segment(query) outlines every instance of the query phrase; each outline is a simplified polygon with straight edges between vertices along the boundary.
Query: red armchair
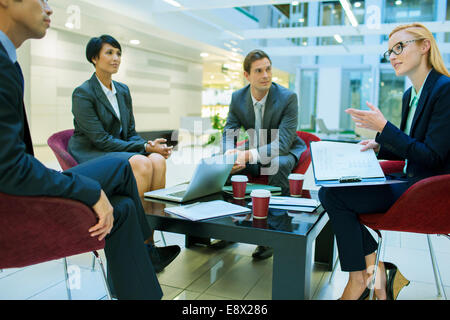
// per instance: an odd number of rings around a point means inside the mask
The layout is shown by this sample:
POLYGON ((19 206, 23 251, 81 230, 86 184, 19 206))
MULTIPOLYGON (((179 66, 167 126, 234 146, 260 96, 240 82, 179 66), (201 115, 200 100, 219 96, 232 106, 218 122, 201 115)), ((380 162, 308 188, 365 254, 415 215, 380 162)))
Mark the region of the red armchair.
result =
MULTIPOLYGON (((435 278, 438 296, 441 296, 441 289, 446 300, 447 298, 432 244, 430 236, 432 234, 443 235, 450 239, 450 216, 448 215, 450 204, 450 174, 428 177, 420 181, 411 186, 394 204, 387 212, 376 214, 365 214, 359 215, 360 222, 375 231, 378 235, 378 247, 375 267, 378 265, 380 251, 382 243, 382 238, 380 230, 419 233, 426 234, 435 278)), ((376 275, 376 267, 374 271, 373 281, 375 281, 376 275)), ((400 167, 403 168, 404 163, 400 162, 400 167)), ((373 295, 373 290, 371 290, 371 298, 373 295)))
MULTIPOLYGON (((448 214, 450 206, 450 174, 428 177, 420 181, 411 186, 394 204, 387 212, 374 214, 362 214, 358 216, 361 223, 374 230, 378 235, 378 245, 374 275, 372 279, 372 289, 376 278, 376 271, 379 260, 379 256, 382 243, 382 236, 380 231, 384 230, 389 231, 396 231, 427 234, 428 243, 436 284, 438 296, 441 296, 441 287, 445 298, 447 299, 443 284, 435 256, 434 251, 430 237, 431 234, 443 235, 450 239, 450 217, 448 214)), ((404 161, 381 161, 380 164, 385 174, 389 174, 402 171, 404 166, 404 161)), ((373 297, 373 290, 371 290, 370 299, 373 297)), ((330 282, 334 272, 334 269, 330 278, 330 282)))
POLYGON ((96 223, 96 217, 93 211, 85 205, 74 200, 52 197, 32 196, 17 196, 0 193, 0 269, 23 267, 56 259, 64 258, 65 275, 68 298, 71 299, 71 294, 68 286, 69 280, 67 269, 67 262, 65 257, 92 251, 100 264, 105 288, 110 299, 110 295, 106 280, 106 274, 101 260, 96 250, 104 248, 105 242, 91 237, 87 230, 96 223))
POLYGON ((61 131, 54 134, 46 141, 54 153, 62 169, 62 170, 66 170, 75 166, 78 165, 77 161, 73 158, 67 150, 68 143, 74 132, 74 129, 70 129, 61 131))
MULTIPOLYGON (((300 158, 296 167, 291 172, 294 173, 304 174, 307 170, 311 162, 310 143, 312 141, 320 141, 320 139, 315 135, 311 133, 301 131, 297 131, 297 136, 301 138, 306 144, 307 148, 302 154, 300 158)), ((268 184, 268 177, 263 175, 259 177, 252 177, 248 174, 249 182, 253 183, 262 184, 268 184)), ((245 143, 245 141, 241 141, 236 145, 239 146, 245 143)))

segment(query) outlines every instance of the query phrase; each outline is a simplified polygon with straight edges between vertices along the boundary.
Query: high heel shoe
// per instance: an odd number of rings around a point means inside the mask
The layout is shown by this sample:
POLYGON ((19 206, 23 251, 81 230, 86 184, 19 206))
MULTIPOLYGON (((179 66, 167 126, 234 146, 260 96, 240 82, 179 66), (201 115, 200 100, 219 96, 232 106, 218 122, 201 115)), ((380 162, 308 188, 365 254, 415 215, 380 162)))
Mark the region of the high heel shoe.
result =
POLYGON ((396 300, 402 288, 409 285, 410 281, 405 278, 398 269, 396 265, 388 262, 384 262, 385 269, 386 275, 386 288, 387 300, 396 300))
MULTIPOLYGON (((370 292, 370 290, 366 287, 362 294, 361 295, 357 300, 367 300, 369 296, 370 292)), ((339 300, 341 300, 341 298, 336 299, 339 300)))
POLYGON ((368 300, 370 294, 370 290, 366 287, 362 294, 361 295, 358 299, 359 300, 368 300))

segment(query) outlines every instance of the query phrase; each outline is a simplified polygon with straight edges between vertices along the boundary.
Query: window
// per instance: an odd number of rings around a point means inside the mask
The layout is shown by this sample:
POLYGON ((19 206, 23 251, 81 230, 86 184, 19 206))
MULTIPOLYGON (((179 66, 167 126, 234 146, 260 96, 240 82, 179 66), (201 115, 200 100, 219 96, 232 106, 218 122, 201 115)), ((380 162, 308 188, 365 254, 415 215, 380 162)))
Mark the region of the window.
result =
MULTIPOLYGON (((342 25, 351 25, 351 24, 341 4, 335 1, 335 2, 320 2, 319 19, 319 26, 342 25)), ((349 0, 352 10, 355 17, 359 24, 364 24, 365 9, 365 5, 364 1, 349 0)), ((363 44, 363 36, 343 36, 342 38, 345 44, 363 44)), ((340 44, 332 37, 323 37, 317 39, 317 45, 335 45, 340 44)))
MULTIPOLYGON (((450 0, 447 0, 447 7, 446 16, 446 20, 450 20, 450 0)), ((450 42, 450 32, 446 32, 448 33, 445 33, 445 39, 444 41, 446 42, 450 42)))
POLYGON ((446 20, 450 20, 450 0, 447 0, 447 4, 446 9, 447 7, 446 16, 446 20))
POLYGON ((386 119, 398 127, 400 127, 401 117, 402 99, 404 91, 405 81, 403 77, 397 77, 393 70, 380 70, 379 104, 378 107, 383 114, 386 119))
POLYGON ((434 21, 436 18, 436 7, 435 0, 385 0, 384 13, 384 23, 402 23, 420 21, 434 21))
MULTIPOLYGON (((324 26, 331 25, 351 25, 342 6, 339 2, 335 1, 331 2, 320 2, 319 21, 320 25, 324 26)), ((351 3, 351 8, 354 15, 359 24, 364 24, 365 8, 365 2, 361 0, 349 0, 350 5, 351 3)))
POLYGON ((298 124, 298 130, 308 129, 315 130, 315 125, 314 121, 316 114, 318 79, 318 70, 308 70, 304 69, 306 70, 301 70, 300 87, 299 101, 298 124))
POLYGON ((370 70, 343 70, 342 73, 341 108, 339 128, 346 131, 354 131, 354 123, 349 115, 345 111, 346 109, 351 107, 357 109, 367 109, 365 101, 370 101, 370 94, 373 83, 372 76, 370 70))
MULTIPOLYGON (((364 44, 364 37, 362 36, 342 36, 343 43, 346 44, 360 45, 364 44)), ((317 41, 318 45, 339 45, 339 42, 333 37, 319 37, 321 38, 317 38, 317 41)))
MULTIPOLYGON (((290 5, 290 13, 289 17, 290 21, 290 27, 304 27, 308 26, 308 3, 299 3, 295 5, 290 5)), ((306 46, 308 43, 308 38, 290 38, 289 40, 294 44, 298 46, 306 46)))

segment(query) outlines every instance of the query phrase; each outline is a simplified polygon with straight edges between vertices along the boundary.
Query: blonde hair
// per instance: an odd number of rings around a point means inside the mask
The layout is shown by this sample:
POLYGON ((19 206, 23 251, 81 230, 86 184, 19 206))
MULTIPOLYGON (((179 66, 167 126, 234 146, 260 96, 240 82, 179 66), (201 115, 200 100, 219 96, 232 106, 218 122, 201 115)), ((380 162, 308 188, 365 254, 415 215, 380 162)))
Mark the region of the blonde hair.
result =
POLYGON ((418 40, 429 40, 431 45, 428 56, 428 64, 432 67, 438 72, 449 77, 450 77, 450 74, 445 65, 443 59, 439 50, 435 39, 431 32, 423 25, 419 23, 412 23, 398 26, 390 33, 389 38, 395 33, 399 31, 404 30, 409 33, 413 35, 418 40))

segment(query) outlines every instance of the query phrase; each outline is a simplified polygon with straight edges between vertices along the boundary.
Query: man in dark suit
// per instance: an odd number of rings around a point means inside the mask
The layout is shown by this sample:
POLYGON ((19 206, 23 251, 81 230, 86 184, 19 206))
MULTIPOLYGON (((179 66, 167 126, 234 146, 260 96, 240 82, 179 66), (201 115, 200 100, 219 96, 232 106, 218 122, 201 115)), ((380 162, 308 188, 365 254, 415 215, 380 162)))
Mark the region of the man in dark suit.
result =
MULTIPOLYGON (((249 82, 247 86, 233 93, 226 124, 224 128, 223 139, 223 152, 228 153, 237 153, 237 159, 231 173, 248 173, 254 176, 267 175, 269 184, 281 187, 283 195, 289 195, 289 187, 288 176, 299 160, 303 151, 306 150, 306 144, 296 134, 298 119, 298 101, 295 93, 277 84, 272 82, 272 65, 269 56, 261 50, 253 50, 246 57, 244 61, 244 75, 249 82), (241 127, 245 129, 249 136, 249 141, 245 146, 245 150, 236 150, 236 143, 241 127)), ((271 251, 264 247, 259 246, 252 256, 256 258, 266 259, 272 255, 271 251)))
POLYGON ((67 198, 82 202, 91 207, 98 216, 98 223, 86 231, 100 240, 106 238, 105 253, 108 263, 108 277, 115 290, 116 296, 120 299, 161 299, 162 292, 154 271, 148 250, 144 244, 144 239, 150 230, 145 223, 145 213, 140 200, 129 162, 116 156, 107 156, 83 164, 61 173, 47 168, 34 157, 32 143, 23 101, 24 85, 23 75, 17 60, 16 49, 26 40, 31 38, 38 39, 43 38, 50 23, 51 9, 45 0, 1 0, 0 5, 0 142, 0 191, 8 194, 28 196, 51 196, 67 198))
POLYGON ((298 118, 298 104, 296 94, 272 81, 271 61, 267 54, 260 50, 254 50, 247 55, 244 61, 244 75, 249 82, 247 86, 233 93, 226 124, 224 128, 223 141, 223 150, 227 153, 236 152, 238 156, 235 165, 232 170, 232 175, 245 169, 254 176, 268 175, 269 184, 282 187, 282 194, 289 195, 289 189, 288 176, 297 163, 306 147, 305 143, 296 134, 298 118), (235 149, 238 135, 241 126, 249 133, 249 141, 246 145, 246 150, 235 149))

